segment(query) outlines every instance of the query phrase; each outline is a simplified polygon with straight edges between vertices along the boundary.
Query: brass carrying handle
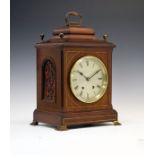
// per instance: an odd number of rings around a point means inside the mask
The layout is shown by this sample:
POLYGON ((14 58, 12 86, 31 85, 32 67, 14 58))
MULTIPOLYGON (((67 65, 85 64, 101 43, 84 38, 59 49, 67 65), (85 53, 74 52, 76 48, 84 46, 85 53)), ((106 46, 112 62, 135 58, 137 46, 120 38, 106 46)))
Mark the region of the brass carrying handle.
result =
POLYGON ((69 11, 71 12, 67 12, 65 16, 65 21, 67 26, 71 25, 72 24, 76 24, 81 25, 82 21, 82 17, 78 12, 74 11, 69 11), (69 19, 70 16, 76 16, 80 17, 80 21, 76 23, 75 22, 71 22, 69 19))

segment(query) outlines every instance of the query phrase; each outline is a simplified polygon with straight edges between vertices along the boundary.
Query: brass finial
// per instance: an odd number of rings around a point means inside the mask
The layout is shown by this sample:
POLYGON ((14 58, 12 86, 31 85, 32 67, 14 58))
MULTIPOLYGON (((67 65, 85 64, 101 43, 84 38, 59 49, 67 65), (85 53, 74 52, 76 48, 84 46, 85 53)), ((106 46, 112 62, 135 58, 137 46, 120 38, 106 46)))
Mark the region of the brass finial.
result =
POLYGON ((62 40, 64 36, 64 33, 60 33, 59 36, 62 40))
POLYGON ((109 34, 104 34, 103 37, 104 41, 107 41, 109 36, 107 35, 109 34))
POLYGON ((40 40, 41 38, 42 42, 45 36, 42 32, 40 35, 40 40))

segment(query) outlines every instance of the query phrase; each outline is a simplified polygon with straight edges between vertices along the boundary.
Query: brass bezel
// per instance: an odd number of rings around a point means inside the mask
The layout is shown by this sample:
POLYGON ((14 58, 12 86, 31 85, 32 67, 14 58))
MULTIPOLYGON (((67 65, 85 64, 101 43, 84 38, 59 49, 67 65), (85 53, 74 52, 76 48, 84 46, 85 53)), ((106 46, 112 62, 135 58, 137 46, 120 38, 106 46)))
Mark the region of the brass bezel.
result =
POLYGON ((95 56, 86 55, 88 56, 84 56, 78 59, 73 65, 70 72, 70 85, 71 91, 76 98, 80 101, 84 103, 92 103, 96 102, 101 99, 104 95, 107 89, 108 85, 108 73, 107 69, 105 65, 102 60, 95 56), (86 59, 92 59, 100 66, 103 73, 105 77, 106 81, 106 83, 103 83, 102 87, 104 87, 100 93, 101 94, 96 95, 93 99, 92 97, 91 100, 87 100, 76 95, 76 94, 73 88, 72 87, 72 79, 71 81, 72 77, 72 72, 76 65, 80 63, 82 61, 86 59))

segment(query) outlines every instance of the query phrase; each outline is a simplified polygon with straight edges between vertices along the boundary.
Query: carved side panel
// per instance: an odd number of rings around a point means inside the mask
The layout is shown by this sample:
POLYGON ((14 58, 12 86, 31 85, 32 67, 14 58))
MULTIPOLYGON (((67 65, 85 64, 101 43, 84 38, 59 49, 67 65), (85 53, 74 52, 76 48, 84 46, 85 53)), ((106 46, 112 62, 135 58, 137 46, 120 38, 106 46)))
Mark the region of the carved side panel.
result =
POLYGON ((44 101, 45 100, 50 100, 50 102, 55 103, 57 102, 55 102, 56 98, 56 71, 55 64, 52 60, 48 59, 44 61, 43 66, 42 72, 43 76, 42 75, 43 79, 43 88, 42 93, 44 101))

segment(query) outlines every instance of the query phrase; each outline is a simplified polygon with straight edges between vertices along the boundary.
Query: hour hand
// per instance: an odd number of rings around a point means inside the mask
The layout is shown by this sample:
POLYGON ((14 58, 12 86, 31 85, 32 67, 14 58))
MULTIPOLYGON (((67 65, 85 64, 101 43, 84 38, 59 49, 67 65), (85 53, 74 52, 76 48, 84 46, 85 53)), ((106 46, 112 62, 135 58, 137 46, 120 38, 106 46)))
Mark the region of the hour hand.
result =
POLYGON ((76 71, 88 81, 88 79, 83 73, 78 70, 76 71))

